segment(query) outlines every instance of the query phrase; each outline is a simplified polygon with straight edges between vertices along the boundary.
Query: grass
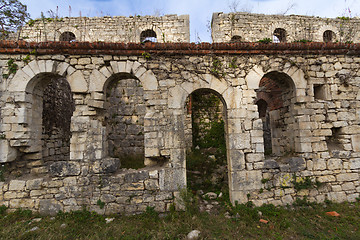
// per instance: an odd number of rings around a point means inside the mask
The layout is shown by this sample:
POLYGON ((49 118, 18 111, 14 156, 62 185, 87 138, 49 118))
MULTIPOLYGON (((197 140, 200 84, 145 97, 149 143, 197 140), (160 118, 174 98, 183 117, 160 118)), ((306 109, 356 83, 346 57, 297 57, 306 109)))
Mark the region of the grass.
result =
POLYGON ((264 205, 260 207, 254 207, 250 202, 246 204, 240 204, 233 207, 225 203, 223 207, 223 212, 217 215, 210 215, 205 212, 193 211, 186 210, 182 212, 171 211, 165 215, 160 215, 150 208, 143 214, 132 216, 115 215, 111 216, 102 216, 84 210, 68 213, 60 213, 55 217, 41 217, 41 221, 31 221, 40 217, 26 210, 18 210, 12 213, 1 212, 0 219, 0 239, 124 239, 182 239, 191 231, 195 229, 200 230, 202 239, 360 239, 360 203, 345 203, 341 204, 329 203, 325 205, 315 204, 306 204, 301 206, 283 207, 276 207, 272 205, 264 205), (332 217, 325 214, 329 211, 335 211, 340 213, 341 217, 332 217), (115 217, 114 221, 106 224, 105 217, 115 217), (226 211, 233 217, 227 219, 224 215, 226 211), (260 218, 268 220, 267 224, 259 222, 260 218), (36 226, 35 231, 28 231, 36 226))

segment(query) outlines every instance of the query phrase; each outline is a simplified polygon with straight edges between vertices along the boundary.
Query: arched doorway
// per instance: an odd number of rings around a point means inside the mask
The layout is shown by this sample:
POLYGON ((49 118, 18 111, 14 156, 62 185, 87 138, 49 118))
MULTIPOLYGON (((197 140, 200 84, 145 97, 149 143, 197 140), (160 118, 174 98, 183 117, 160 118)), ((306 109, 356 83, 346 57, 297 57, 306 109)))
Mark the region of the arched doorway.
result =
POLYGON ((185 135, 185 139, 192 139, 191 143, 187 145, 186 170, 187 168, 187 185, 189 189, 202 195, 211 192, 219 196, 220 192, 227 195, 229 190, 228 181, 227 152, 226 141, 226 105, 220 94, 210 89, 197 89, 188 96, 185 107, 187 112, 185 135))

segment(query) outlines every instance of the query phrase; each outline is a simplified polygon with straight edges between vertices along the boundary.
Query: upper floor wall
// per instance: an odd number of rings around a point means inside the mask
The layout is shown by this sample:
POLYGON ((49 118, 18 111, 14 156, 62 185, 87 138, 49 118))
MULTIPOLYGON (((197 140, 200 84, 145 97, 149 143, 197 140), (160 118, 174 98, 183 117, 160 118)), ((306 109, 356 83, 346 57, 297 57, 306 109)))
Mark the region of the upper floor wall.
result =
POLYGON ((211 26, 212 28, 212 38, 213 42, 236 42, 240 41, 245 42, 255 42, 269 37, 274 42, 289 42, 302 41, 325 42, 360 42, 360 19, 356 18, 351 18, 341 17, 336 19, 294 15, 287 16, 283 15, 273 15, 255 14, 239 12, 235 13, 225 13, 219 12, 213 14, 211 26))
POLYGON ((106 17, 75 17, 55 19, 46 18, 31 21, 22 28, 16 38, 22 39, 29 42, 54 41, 70 41, 74 40, 78 41, 99 42, 142 42, 146 41, 159 42, 190 42, 189 15, 167 15, 159 17, 149 16, 138 16, 126 17, 122 16, 106 17))

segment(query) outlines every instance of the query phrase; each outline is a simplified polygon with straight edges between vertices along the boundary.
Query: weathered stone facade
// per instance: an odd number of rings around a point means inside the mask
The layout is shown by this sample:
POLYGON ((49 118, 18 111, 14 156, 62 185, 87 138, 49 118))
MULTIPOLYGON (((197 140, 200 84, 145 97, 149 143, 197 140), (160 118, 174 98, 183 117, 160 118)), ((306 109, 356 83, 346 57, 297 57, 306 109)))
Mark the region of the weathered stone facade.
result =
MULTIPOLYGON (((360 70, 360 45, 340 43, 282 43, 274 44, 252 43, 153 43, 137 44, 93 42, 49 42, 1 41, 0 46, 0 65, 2 74, 0 85, 0 162, 5 166, 0 169, 0 177, 5 179, 0 184, 0 203, 15 209, 20 207, 27 208, 46 214, 80 209, 84 206, 101 213, 140 212, 153 205, 157 211, 167 211, 180 195, 180 190, 186 186, 186 148, 190 147, 191 124, 186 106, 188 97, 196 90, 209 90, 221 99, 226 136, 228 181, 231 202, 243 203, 251 200, 257 205, 268 203, 279 205, 291 204, 297 197, 306 197, 311 201, 355 201, 360 192, 360 70), (146 167, 138 170, 121 168, 121 157, 131 154, 142 155, 146 167), (67 109, 63 122, 68 122, 70 126, 53 124, 59 113, 54 108, 67 109), (55 82, 59 83, 64 92, 50 90, 55 82), (62 99, 65 105, 50 103, 52 99, 62 99)), ((224 26, 224 37, 221 41, 229 41, 230 35, 224 26)))
POLYGON ((274 41, 287 42, 291 42, 303 40, 317 42, 360 42, 360 18, 352 18, 340 17, 335 19, 295 15, 271 15, 244 13, 213 13, 211 26, 212 28, 212 38, 213 42, 228 42, 232 41, 255 42, 266 38, 270 38, 274 41))
POLYGON ((22 39, 30 42, 53 41, 65 41, 74 40, 78 41, 101 42, 143 42, 146 37, 151 37, 150 41, 165 42, 190 42, 189 15, 166 15, 161 17, 147 16, 133 16, 125 17, 121 16, 107 17, 76 17, 53 19, 47 18, 31 21, 20 30, 15 39, 22 39), (149 30, 156 35, 151 35, 147 36, 145 31, 149 30), (143 34, 145 34, 145 38, 142 38, 143 34))

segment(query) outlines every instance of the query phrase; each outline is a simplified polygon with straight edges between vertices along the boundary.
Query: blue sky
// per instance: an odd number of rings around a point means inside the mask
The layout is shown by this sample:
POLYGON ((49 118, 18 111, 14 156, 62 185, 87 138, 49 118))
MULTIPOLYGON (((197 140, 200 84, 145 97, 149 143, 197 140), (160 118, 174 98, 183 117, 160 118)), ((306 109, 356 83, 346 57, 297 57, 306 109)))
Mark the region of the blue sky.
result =
POLYGON ((232 12, 231 7, 232 3, 237 3, 237 10, 255 13, 274 14, 284 13, 325 17, 349 16, 351 13, 351 17, 360 16, 360 0, 19 0, 28 6, 28 11, 32 18, 39 18, 43 11, 45 15, 49 10, 56 11, 58 5, 58 12, 60 17, 65 17, 70 15, 74 17, 81 16, 93 17, 94 16, 122 16, 139 15, 190 14, 190 29, 191 41, 211 41, 211 36, 207 26, 210 21, 213 12, 232 12), (68 10, 71 5, 71 11, 68 10))

